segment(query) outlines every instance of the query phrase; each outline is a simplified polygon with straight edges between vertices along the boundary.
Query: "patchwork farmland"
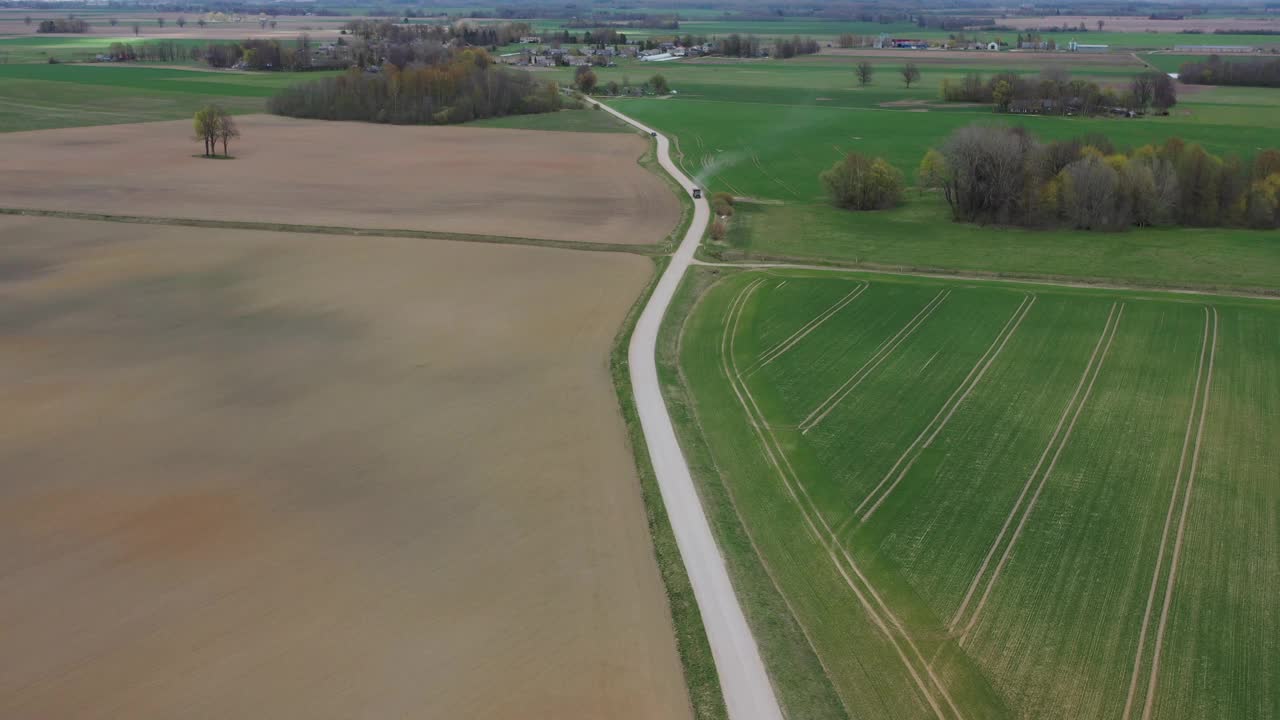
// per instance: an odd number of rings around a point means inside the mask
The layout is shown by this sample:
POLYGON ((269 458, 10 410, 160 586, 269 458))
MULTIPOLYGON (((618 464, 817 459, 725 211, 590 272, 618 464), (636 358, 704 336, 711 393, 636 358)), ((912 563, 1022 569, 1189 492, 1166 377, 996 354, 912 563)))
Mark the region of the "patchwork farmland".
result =
MULTIPOLYGON (((692 407, 686 430, 703 436, 710 454, 708 486, 723 486, 766 572, 798 624, 793 643, 816 656, 834 692, 807 716, 925 718, 1276 718, 1280 624, 1268 604, 1280 588, 1280 519, 1274 482, 1280 432, 1280 308, 1264 302, 952 282, 795 271, 747 271, 717 282, 698 301, 679 338, 678 369, 692 407)), ((783 704, 794 708, 813 701, 783 692, 783 704)))

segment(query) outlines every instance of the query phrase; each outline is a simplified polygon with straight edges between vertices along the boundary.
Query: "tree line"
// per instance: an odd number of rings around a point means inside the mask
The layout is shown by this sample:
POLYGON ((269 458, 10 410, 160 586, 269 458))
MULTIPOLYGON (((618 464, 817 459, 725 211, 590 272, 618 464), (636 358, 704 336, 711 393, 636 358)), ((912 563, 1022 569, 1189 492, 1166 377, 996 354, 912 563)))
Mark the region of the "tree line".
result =
POLYGON ((293 85, 270 98, 266 107, 270 113, 294 117, 334 120, 353 120, 398 124, 451 124, 489 117, 548 112, 561 108, 561 95, 556 84, 537 81, 527 73, 507 70, 495 65, 483 49, 448 50, 445 57, 432 64, 410 64, 401 68, 387 61, 378 72, 353 70, 343 75, 293 85))
POLYGON ((1145 113, 1149 108, 1164 114, 1177 103, 1176 85, 1166 74, 1154 71, 1138 74, 1123 88, 1103 87, 1092 81, 1071 78, 1068 72, 1059 68, 1047 68, 1037 76, 1023 76, 1010 72, 998 73, 985 80, 980 73, 968 73, 961 80, 944 79, 939 90, 943 100, 955 102, 992 103, 996 111, 1003 112, 1067 115, 1072 114, 1090 115, 1123 110, 1145 113))
POLYGON ((1224 61, 1220 56, 1212 55, 1204 61, 1183 63, 1179 71, 1179 81, 1187 84, 1248 86, 1261 87, 1280 87, 1280 59, 1254 59, 1234 61, 1224 61))
POLYGON ((84 20, 79 18, 69 17, 70 18, 47 19, 40 22, 37 26, 37 33, 86 33, 89 29, 89 23, 84 20))
POLYGON ((1217 157, 1196 144, 1172 137, 1161 145, 1147 145, 1128 152, 1118 151, 1106 137, 1097 135, 1043 143, 1023 128, 973 125, 954 131, 940 148, 928 151, 917 172, 920 187, 940 189, 957 221, 1043 227, 1063 227, 1115 231, 1134 226, 1230 226, 1264 228, 1280 228, 1280 150, 1263 150, 1249 163, 1237 157, 1217 157))
POLYGON ((782 59, 788 59, 799 55, 816 54, 820 51, 819 43, 812 38, 802 38, 798 35, 788 39, 780 38, 775 41, 774 50, 774 57, 782 59))

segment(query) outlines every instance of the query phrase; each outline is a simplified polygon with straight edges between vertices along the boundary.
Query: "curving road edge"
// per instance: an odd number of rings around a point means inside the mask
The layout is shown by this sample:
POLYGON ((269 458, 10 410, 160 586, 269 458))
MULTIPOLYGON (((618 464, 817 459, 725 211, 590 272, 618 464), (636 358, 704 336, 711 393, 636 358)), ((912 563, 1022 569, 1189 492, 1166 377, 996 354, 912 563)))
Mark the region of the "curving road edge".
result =
MULTIPOLYGON (((656 347, 660 326, 680 282, 689 266, 711 216, 706 198, 694 200, 694 218, 637 320, 628 350, 630 377, 638 414, 659 488, 697 602, 713 656, 730 720, 782 720, 782 713, 760 654, 731 583, 724 561, 712 534, 662 396, 656 365, 656 347)), ((602 110, 655 137, 660 165, 688 193, 696 186, 671 160, 669 138, 609 107, 598 103, 602 110)))

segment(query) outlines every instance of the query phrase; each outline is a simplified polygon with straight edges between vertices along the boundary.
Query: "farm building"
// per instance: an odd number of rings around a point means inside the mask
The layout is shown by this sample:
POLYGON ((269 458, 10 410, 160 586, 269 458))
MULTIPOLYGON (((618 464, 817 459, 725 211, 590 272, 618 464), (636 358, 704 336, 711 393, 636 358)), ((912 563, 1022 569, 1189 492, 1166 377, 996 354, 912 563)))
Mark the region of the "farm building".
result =
POLYGON ((645 55, 640 58, 641 61, 652 62, 663 62, 677 59, 676 55, 669 53, 658 53, 656 54, 645 55))
POLYGON ((1105 53, 1109 52, 1109 45, 1101 44, 1085 44, 1072 41, 1069 46, 1069 50, 1073 52, 1090 53, 1105 53))
POLYGON ((986 44, 986 50, 991 51, 999 51, 1000 47, 999 42, 992 41, 986 44))
POLYGON ((1256 48, 1251 46, 1233 45, 1177 45, 1173 48, 1175 52, 1202 54, 1239 54, 1255 52, 1256 48))

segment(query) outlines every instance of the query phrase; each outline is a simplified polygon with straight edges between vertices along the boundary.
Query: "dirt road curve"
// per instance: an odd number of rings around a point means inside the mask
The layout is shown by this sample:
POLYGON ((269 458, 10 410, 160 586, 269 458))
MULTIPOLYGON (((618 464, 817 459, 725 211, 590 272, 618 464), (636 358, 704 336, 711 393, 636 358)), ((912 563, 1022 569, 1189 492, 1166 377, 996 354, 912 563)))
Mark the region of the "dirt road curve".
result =
MULTIPOLYGON (((660 324, 711 217, 707 201, 696 199, 693 221, 638 320, 629 348, 631 381, 639 415, 657 480, 708 636, 731 720, 781 720, 782 714, 755 641, 746 622, 700 502, 661 394, 656 365, 656 345, 660 324)), ((668 138, 656 133, 660 164, 688 192, 695 186, 670 159, 668 138)), ((655 131, 603 104, 600 107, 645 132, 655 131)))

